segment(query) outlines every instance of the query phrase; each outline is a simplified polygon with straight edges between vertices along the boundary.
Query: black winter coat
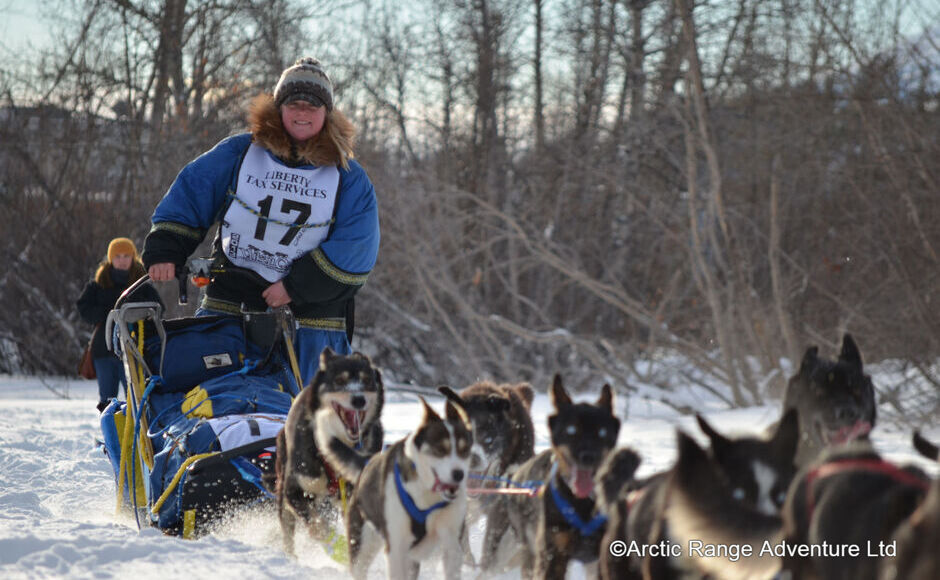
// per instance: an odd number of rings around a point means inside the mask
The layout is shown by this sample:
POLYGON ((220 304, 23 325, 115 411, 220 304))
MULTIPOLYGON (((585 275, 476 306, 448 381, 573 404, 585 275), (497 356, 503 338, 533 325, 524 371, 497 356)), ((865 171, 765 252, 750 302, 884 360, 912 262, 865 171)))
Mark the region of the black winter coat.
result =
MULTIPOLYGON (((79 314, 84 321, 96 326, 92 338, 92 358, 103 358, 114 355, 106 349, 104 324, 116 301, 129 285, 129 278, 134 277, 135 282, 144 270, 141 265, 139 270, 132 267, 131 276, 122 275, 119 270, 116 275, 112 264, 106 264, 98 270, 94 279, 88 282, 76 304, 79 314)), ((155 289, 150 286, 145 286, 140 289, 139 299, 149 301, 160 301, 159 296, 155 289)))

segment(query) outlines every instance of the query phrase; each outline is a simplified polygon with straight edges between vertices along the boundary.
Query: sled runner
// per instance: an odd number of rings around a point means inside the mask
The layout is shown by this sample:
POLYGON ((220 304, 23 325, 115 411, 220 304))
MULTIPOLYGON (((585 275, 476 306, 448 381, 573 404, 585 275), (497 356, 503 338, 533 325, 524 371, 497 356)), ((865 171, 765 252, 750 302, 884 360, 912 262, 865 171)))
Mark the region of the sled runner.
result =
POLYGON ((188 538, 198 536, 228 512, 269 500, 272 494, 261 484, 263 475, 274 472, 275 437, 283 425, 293 400, 301 388, 293 347, 294 322, 287 309, 267 313, 163 319, 164 307, 158 302, 135 302, 128 299, 140 285, 151 283, 146 275, 121 296, 106 323, 107 345, 123 360, 127 384, 127 401, 112 400, 100 418, 105 449, 114 470, 118 509, 133 512, 140 527, 143 521, 168 533, 188 538))

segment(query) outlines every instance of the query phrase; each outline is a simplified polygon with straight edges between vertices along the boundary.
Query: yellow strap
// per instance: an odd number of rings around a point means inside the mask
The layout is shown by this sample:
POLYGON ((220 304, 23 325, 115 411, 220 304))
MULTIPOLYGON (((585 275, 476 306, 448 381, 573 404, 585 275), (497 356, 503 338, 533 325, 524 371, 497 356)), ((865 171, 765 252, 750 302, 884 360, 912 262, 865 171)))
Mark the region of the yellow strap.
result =
MULTIPOLYGON (((153 451, 150 439, 146 435, 149 430, 149 426, 145 415, 140 420, 141 427, 140 436, 140 442, 141 446, 140 451, 142 458, 150 470, 153 466, 153 451)), ((136 370, 137 380, 134 387, 137 394, 137 401, 140 402, 144 388, 144 377, 142 365, 136 363, 136 370)), ((137 328, 138 332, 138 350, 142 359, 144 355, 144 321, 139 319, 137 328)), ((143 409, 138 409, 137 413, 143 413, 143 409)))
POLYGON ((195 528, 195 520, 196 512, 195 508, 190 510, 185 510, 183 516, 183 526, 182 535, 184 539, 190 539, 194 536, 195 528))
MULTIPOLYGON (((325 550, 330 557, 339 564, 349 565, 349 546, 347 537, 339 532, 336 528, 330 525, 328 534, 323 545, 325 550)), ((344 517, 348 509, 347 496, 347 481, 343 478, 339 476, 338 483, 340 494, 342 510, 344 517)))
POLYGON ((179 482, 188 466, 197 460, 217 454, 219 452, 211 452, 209 453, 197 454, 186 459, 182 464, 168 486, 160 497, 155 503, 152 508, 152 513, 156 515, 159 511, 163 504, 175 488, 179 482))
POLYGON ((284 335, 285 343, 291 368, 296 382, 297 388, 302 390, 304 387, 301 378, 299 367, 293 342, 291 338, 291 333, 287 323, 286 314, 281 320, 282 331, 284 335))
MULTIPOLYGON (((128 403, 125 407, 124 432, 121 441, 121 446, 119 472, 117 482, 117 502, 116 509, 119 513, 123 505, 123 489, 125 482, 125 476, 128 475, 127 471, 127 467, 130 463, 131 446, 133 439, 133 430, 132 421, 128 419, 127 412, 131 409, 128 403)), ((126 477, 128 487, 130 487, 130 477, 126 477)))
POLYGON ((345 536, 337 531, 334 527, 330 526, 328 535, 323 545, 324 549, 331 559, 342 565, 349 565, 349 559, 348 542, 345 536))

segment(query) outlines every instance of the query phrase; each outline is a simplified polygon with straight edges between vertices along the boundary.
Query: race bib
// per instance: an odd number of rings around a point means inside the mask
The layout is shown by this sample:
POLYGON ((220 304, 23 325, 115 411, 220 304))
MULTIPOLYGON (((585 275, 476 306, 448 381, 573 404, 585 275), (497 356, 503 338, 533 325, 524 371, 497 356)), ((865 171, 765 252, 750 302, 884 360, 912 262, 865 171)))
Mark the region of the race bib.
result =
POLYGON ((293 261, 318 247, 329 232, 339 185, 339 170, 334 166, 311 168, 292 168, 284 166, 256 144, 251 144, 242 163, 233 199, 222 221, 222 249, 234 265, 253 270, 270 282, 275 282, 286 276, 293 261))

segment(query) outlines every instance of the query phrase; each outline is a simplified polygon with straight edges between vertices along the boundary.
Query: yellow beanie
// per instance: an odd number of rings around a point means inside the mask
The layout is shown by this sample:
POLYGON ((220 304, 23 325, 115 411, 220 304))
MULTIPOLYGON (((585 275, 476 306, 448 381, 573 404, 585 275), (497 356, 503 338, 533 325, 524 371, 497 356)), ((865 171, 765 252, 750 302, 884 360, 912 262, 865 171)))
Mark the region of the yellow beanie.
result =
POLYGON ((107 256, 109 262, 113 262, 114 257, 119 254, 129 254, 136 260, 138 256, 136 247, 133 241, 128 238, 121 237, 113 239, 109 244, 107 256))

